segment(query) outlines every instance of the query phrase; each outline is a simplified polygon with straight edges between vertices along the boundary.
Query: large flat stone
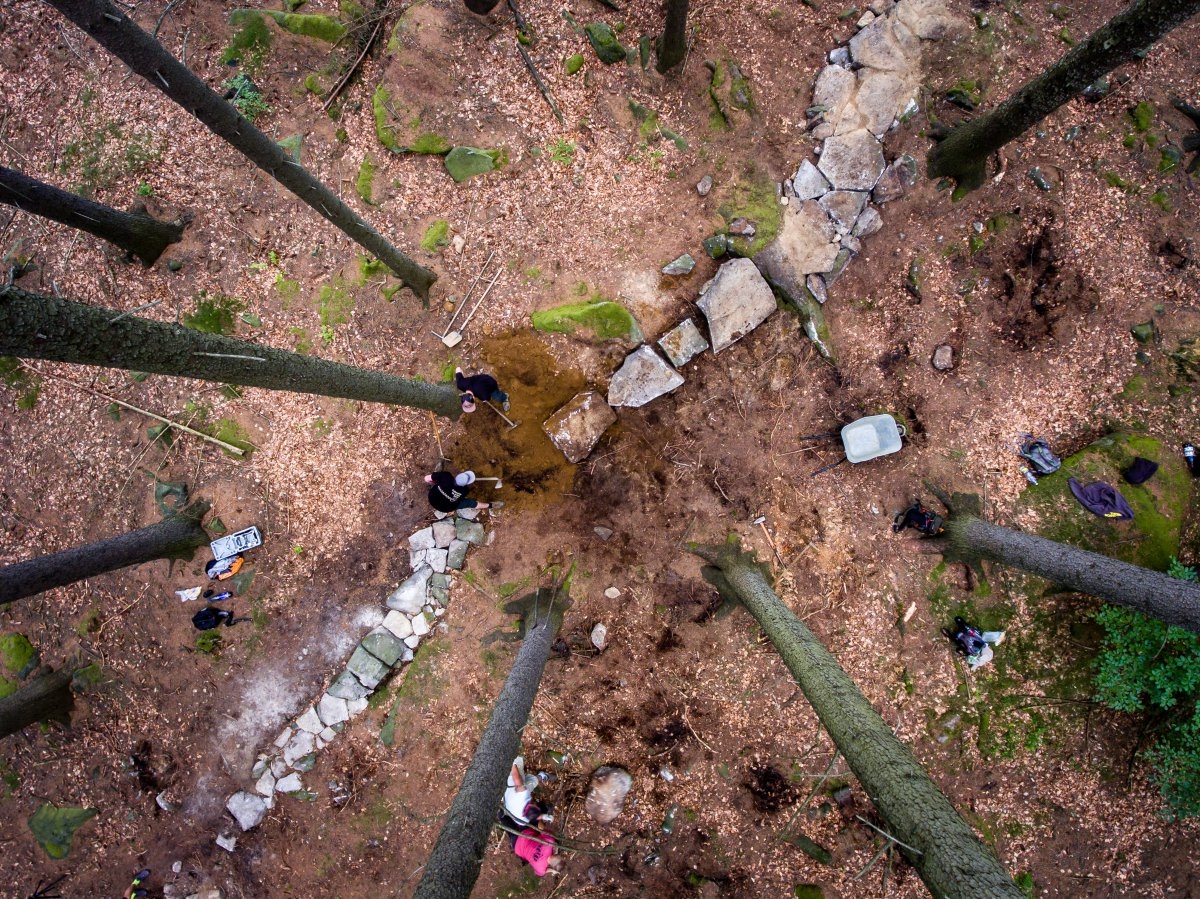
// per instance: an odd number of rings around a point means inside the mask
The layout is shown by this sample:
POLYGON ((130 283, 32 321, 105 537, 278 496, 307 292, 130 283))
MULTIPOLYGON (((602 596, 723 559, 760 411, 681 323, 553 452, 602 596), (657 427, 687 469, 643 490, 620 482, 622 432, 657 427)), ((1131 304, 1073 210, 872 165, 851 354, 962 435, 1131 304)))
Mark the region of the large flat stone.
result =
POLYGON ((810 160, 803 160, 792 180, 793 191, 798 199, 802 201, 818 198, 831 189, 828 181, 815 165, 810 160))
POLYGON ((919 65, 920 57, 919 47, 899 36, 893 28, 893 19, 888 16, 883 16, 870 23, 856 34, 849 42, 850 53, 856 63, 874 69, 892 71, 907 71, 919 65))
POLYGON ((900 73, 868 69, 858 71, 859 87, 854 100, 855 107, 860 116, 860 124, 879 137, 887 132, 915 94, 916 82, 908 72, 900 73))
POLYGON ((643 345, 628 355, 621 367, 612 376, 608 392, 608 402, 610 406, 640 407, 682 385, 686 380, 649 346, 643 345))
POLYGON ((426 551, 426 564, 429 565, 433 572, 440 573, 447 571, 447 561, 448 553, 447 549, 434 548, 426 551))
POLYGON ((411 614, 419 610, 426 603, 427 589, 429 580, 434 571, 429 565, 422 565, 416 569, 412 575, 403 582, 387 597, 386 604, 388 608, 411 614))
POLYGON ((862 128, 845 134, 836 135, 825 141, 820 159, 819 168, 835 189, 867 191, 872 188, 886 167, 882 148, 877 138, 868 129, 862 128))
POLYGON ((360 645, 355 648, 347 664, 347 669, 355 675, 364 686, 372 690, 387 676, 390 668, 360 645))
POLYGON ((298 731, 283 749, 283 759, 289 765, 294 765, 296 761, 313 752, 315 748, 315 735, 306 731, 298 731))
POLYGON ((841 234, 849 233, 868 202, 868 194, 864 191, 847 191, 839 190, 827 193, 818 201, 833 222, 837 231, 841 234))
POLYGON ((415 553, 416 552, 433 548, 436 544, 434 533, 432 528, 425 528, 410 536, 408 540, 410 551, 415 553))
MULTIPOLYGON (((340 673, 329 688, 328 692, 333 695, 350 701, 364 699, 370 694, 371 690, 365 687, 353 673, 347 670, 340 673)), ((402 614, 397 612, 392 614, 402 614)))
POLYGON ((941 0, 905 0, 894 8, 892 15, 916 37, 928 40, 937 40, 966 29, 965 23, 951 15, 941 0))
POLYGON ((453 570, 461 570, 465 564, 468 550, 470 545, 467 541, 455 539, 451 543, 447 551, 447 568, 453 570))
POLYGON ((317 706, 318 714, 326 726, 320 737, 327 742, 331 737, 327 734, 328 729, 349 719, 349 713, 346 700, 326 693, 321 698, 317 706))
MULTIPOLYGON (((409 616, 399 611, 393 610, 388 612, 385 618, 382 626, 394 635, 398 640, 402 640, 412 634, 412 628, 409 616)), ((431 592, 436 589, 431 587, 431 592)))
MULTIPOLYGON (((380 626, 369 633, 362 639, 361 644, 367 651, 390 667, 395 665, 403 651, 403 645, 400 638, 395 635, 390 629, 380 626)), ((326 720, 325 724, 334 723, 326 720)))
POLYGON ((840 248, 836 229, 827 214, 816 200, 785 206, 782 226, 776 239, 754 257, 754 262, 767 280, 794 301, 799 300, 804 294, 807 274, 827 272, 834 265, 840 248))
POLYGON ((243 791, 239 791, 228 798, 226 808, 245 832, 260 824, 270 806, 266 798, 243 791))
POLYGON ((579 393, 543 423, 543 428, 551 440, 563 453, 569 462, 576 463, 586 458, 607 428, 617 421, 617 416, 605 400, 596 392, 579 393))
POLYGON ((742 258, 729 261, 722 265, 697 302, 707 321, 714 353, 718 353, 749 333, 764 321, 776 309, 776 301, 771 289, 751 260, 742 258))
POLYGON ((856 78, 854 73, 845 68, 835 65, 829 65, 822 69, 814 84, 812 106, 823 106, 827 108, 824 117, 826 121, 836 124, 846 106, 853 98, 856 87, 856 78))
POLYGON ((435 548, 447 548, 455 537, 456 533, 455 523, 455 519, 445 519, 434 523, 432 527, 432 532, 435 544, 435 548))
MULTIPOLYGON (((486 530, 480 523, 460 520, 456 524, 456 538, 476 546, 483 546, 486 540, 486 530)), ((431 582, 431 586, 448 587, 448 578, 444 575, 435 575, 431 582)))
POLYGON ((296 719, 296 725, 301 730, 313 734, 319 733, 325 727, 314 708, 310 707, 296 719))
POLYGON ((689 317, 665 334, 658 342, 659 347, 663 350, 672 364, 678 368, 688 362, 699 354, 708 349, 709 345, 700 332, 693 319, 689 317))

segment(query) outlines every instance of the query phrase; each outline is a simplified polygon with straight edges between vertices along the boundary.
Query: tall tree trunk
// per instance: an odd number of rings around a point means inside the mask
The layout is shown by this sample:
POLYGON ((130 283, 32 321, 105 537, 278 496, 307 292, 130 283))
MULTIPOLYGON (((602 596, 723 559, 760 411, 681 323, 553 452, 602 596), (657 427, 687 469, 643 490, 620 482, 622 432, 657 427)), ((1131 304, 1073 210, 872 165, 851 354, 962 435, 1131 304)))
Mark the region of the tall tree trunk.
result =
POLYGON ((945 176, 955 179, 960 192, 974 190, 986 180, 986 161, 990 155, 1062 105, 1100 77, 1131 58, 1135 51, 1147 48, 1200 10, 1200 0, 1135 0, 1129 6, 991 112, 957 127, 928 154, 929 177, 945 176))
POLYGON ((490 830, 495 821, 513 761, 519 750, 520 738, 538 689, 543 671, 562 619, 558 598, 566 582, 552 591, 539 591, 535 596, 534 614, 527 616, 525 635, 519 652, 493 710, 491 717, 446 818, 413 899, 465 899, 469 897, 478 877, 490 830))
POLYGON ((427 383, 293 353, 225 336, 204 333, 179 325, 154 321, 46 295, 37 295, 13 286, 0 289, 0 354, 143 371, 234 384, 408 406, 428 410, 456 420, 462 412, 457 392, 452 386, 427 383))
POLYGON ((667 9, 663 34, 656 43, 657 69, 660 74, 665 73, 683 60, 686 53, 686 24, 689 4, 687 0, 667 0, 667 9))
POLYGON ((956 551, 966 557, 985 558, 1035 574, 1073 591, 1094 596, 1200 634, 1200 584, 1192 583, 1092 552, 974 518, 950 518, 947 524, 947 532, 956 551))
POLYGON ((51 718, 66 721, 73 704, 71 686, 73 671, 62 669, 56 672, 28 681, 16 692, 0 700, 0 738, 13 734, 33 723, 51 718))
POLYGON ((197 501, 180 512, 152 525, 117 537, 80 546, 0 568, 0 604, 9 602, 111 571, 159 559, 190 559, 197 548, 208 543, 210 539, 200 523, 210 507, 207 501, 197 501))
POLYGON ((725 595, 743 603, 769 637, 841 753, 885 821, 890 834, 918 851, 918 855, 901 848, 936 899, 977 899, 981 897, 1020 899, 1023 895, 996 857, 979 839, 823 645, 772 590, 761 566, 734 542, 723 546, 690 546, 690 550, 710 562, 703 575, 725 595))
POLYGON ((90 233, 119 247, 131 256, 137 256, 146 268, 152 266, 167 247, 181 239, 185 223, 181 220, 173 222, 159 221, 142 211, 123 212, 33 179, 20 172, 0 166, 0 201, 26 211, 90 233))
POLYGON ((425 303, 436 275, 398 250, 359 217, 331 191, 288 156, 277 143, 265 135, 150 36, 107 0, 47 0, 51 5, 165 95, 201 121, 206 126, 389 267, 425 303))

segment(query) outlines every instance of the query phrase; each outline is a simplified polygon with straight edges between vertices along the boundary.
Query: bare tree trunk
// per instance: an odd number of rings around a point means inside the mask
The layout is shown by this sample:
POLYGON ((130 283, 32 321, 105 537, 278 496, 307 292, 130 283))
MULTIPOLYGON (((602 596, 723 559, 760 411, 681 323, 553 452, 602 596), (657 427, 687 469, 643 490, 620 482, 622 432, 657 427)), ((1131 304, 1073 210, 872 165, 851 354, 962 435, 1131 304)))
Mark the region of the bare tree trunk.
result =
POLYGON ((51 5, 165 95, 201 121, 206 126, 389 267, 419 297, 426 302, 436 275, 404 254, 363 221, 331 191, 298 164, 274 141, 265 135, 145 32, 107 0, 47 0, 51 5))
POLYGON ((1147 48, 1200 10, 1200 0, 1136 0, 1032 81, 1026 84, 993 111, 957 127, 929 153, 927 163, 929 177, 945 176, 955 179, 960 193, 976 189, 986 180, 986 162, 989 156, 1065 103, 1097 79, 1132 58, 1133 52, 1147 48))
POLYGON ((513 761, 519 750, 521 733, 533 704, 548 656, 561 622, 561 609, 555 608, 562 584, 550 591, 538 590, 534 614, 526 617, 526 632, 519 652, 494 708, 489 722, 450 809, 412 899, 467 899, 474 887, 513 761))
POLYGON ((686 24, 689 4, 687 0, 667 0, 667 9, 663 34, 656 43, 657 69, 660 74, 664 74, 684 59, 687 47, 686 36, 686 24))
POLYGON ((966 557, 985 558, 1035 574, 1073 591, 1094 596, 1200 634, 1200 584, 1192 583, 1092 552, 974 518, 966 517, 947 520, 947 532, 956 551, 966 557))
POLYGON ((49 719, 66 720, 73 705, 71 686, 73 671, 62 669, 56 672, 28 681, 16 692, 0 700, 0 738, 6 737, 36 722, 49 719))
POLYGON ((197 548, 208 543, 208 536, 200 523, 210 507, 207 501, 197 501, 180 512, 150 526, 113 538, 84 545, 0 568, 0 605, 111 571, 159 559, 190 559, 197 548))
POLYGON ((844 758, 881 814, 891 835, 917 851, 901 848, 936 899, 1021 899, 1023 895, 994 854, 982 843, 829 652, 772 590, 761 566, 734 542, 721 546, 690 546, 691 551, 710 563, 703 575, 726 596, 740 601, 754 617, 775 646, 844 758))
POLYGON ((179 325, 159 322, 55 297, 29 293, 17 287, 0 288, 0 355, 112 367, 234 384, 408 406, 428 410, 456 420, 461 414, 458 391, 452 386, 432 384, 293 353, 229 337, 204 333, 179 325))
POLYGON ((181 240, 185 223, 181 220, 173 222, 159 221, 142 211, 123 212, 33 179, 20 172, 0 166, 0 201, 35 215, 41 216, 87 232, 117 246, 132 257, 138 257, 146 268, 153 266, 166 247, 181 240))

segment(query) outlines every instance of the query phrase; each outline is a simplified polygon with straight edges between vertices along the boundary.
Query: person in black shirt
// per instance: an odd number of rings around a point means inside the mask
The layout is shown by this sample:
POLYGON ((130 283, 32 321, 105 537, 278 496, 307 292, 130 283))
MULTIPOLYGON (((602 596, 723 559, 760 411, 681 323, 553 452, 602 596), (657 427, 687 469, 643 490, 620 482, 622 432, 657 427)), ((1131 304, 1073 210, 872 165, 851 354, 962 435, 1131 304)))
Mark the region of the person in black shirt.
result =
POLYGON ((475 400, 493 401, 500 404, 504 411, 508 411, 510 407, 508 395, 500 389, 497 380, 489 374, 479 374, 468 377, 464 375, 461 368, 456 368, 455 375, 456 388, 462 392, 461 402, 463 411, 469 413, 474 412, 476 408, 475 400))
POLYGON ((428 495, 430 504, 438 511, 448 513, 461 509, 475 508, 486 509, 494 505, 498 507, 502 503, 490 503, 479 502, 466 496, 466 488, 473 483, 476 477, 472 471, 465 471, 455 475, 446 471, 438 471, 424 477, 425 482, 431 485, 428 495))

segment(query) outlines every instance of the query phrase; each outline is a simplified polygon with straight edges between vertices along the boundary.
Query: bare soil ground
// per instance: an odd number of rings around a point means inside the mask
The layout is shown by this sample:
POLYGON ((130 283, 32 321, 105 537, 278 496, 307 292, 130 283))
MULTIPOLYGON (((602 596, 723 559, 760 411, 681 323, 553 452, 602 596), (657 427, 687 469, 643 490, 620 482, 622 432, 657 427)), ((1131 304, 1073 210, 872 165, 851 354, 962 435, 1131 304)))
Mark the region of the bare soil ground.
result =
MULTIPOLYGON (((803 113, 824 54, 854 31, 836 5, 749 3, 693 9, 694 43, 682 72, 664 79, 637 66, 602 67, 553 3, 529 0, 521 8, 539 36, 532 52, 567 119, 556 123, 521 64, 507 13, 479 19, 448 0, 410 7, 393 51, 372 53, 331 120, 301 82, 328 62, 328 46, 279 33, 257 79, 274 111, 260 123, 278 138, 303 134, 303 164, 349 199, 364 157, 377 164, 372 205, 352 202, 381 232, 440 273, 429 312, 404 291, 387 303, 376 280, 360 284, 356 247, 40 3, 12 0, 0 36, 5 97, 0 162, 69 188, 88 182, 100 201, 126 207, 141 184, 156 215, 194 214, 185 240, 148 271, 125 264, 100 241, 22 214, 2 217, 4 250, 19 240, 38 265, 22 287, 170 319, 193 312, 202 292, 244 302, 237 336, 433 381, 456 363, 497 372, 523 425, 511 433, 486 411, 437 429, 454 464, 505 476, 511 506, 491 517, 495 543, 474 553, 455 590, 446 631, 319 758, 308 803, 284 799, 230 854, 215 846, 227 794, 245 785, 250 760, 343 663, 369 610, 409 571, 405 537, 430 517, 419 478, 438 460, 430 417, 403 409, 252 389, 232 398, 216 384, 31 362, 32 382, 3 388, 0 563, 54 551, 153 522, 153 481, 184 481, 231 528, 259 524, 267 544, 253 554, 254 580, 231 604, 255 622, 225 632, 217 656, 197 651, 190 611, 172 592, 201 582, 201 563, 139 566, 19 602, 0 611, 0 629, 27 634, 49 665, 77 657, 100 662, 103 682, 80 698, 71 728, 30 728, 3 741, 3 895, 22 896, 61 873, 66 896, 117 895, 143 864, 155 870, 154 887, 216 885, 226 897, 409 895, 516 650, 487 636, 511 625, 498 606, 552 563, 577 564, 575 602, 523 738, 527 759, 558 774, 549 791, 561 833, 592 851, 571 854, 561 885, 535 881, 500 841, 486 859, 476 896, 789 896, 797 883, 821 884, 827 896, 924 896, 919 879, 903 862, 856 877, 879 848, 870 803, 839 762, 832 773, 855 789, 840 808, 825 785, 809 797, 833 750, 778 656, 743 611, 722 616, 684 543, 736 534, 774 564, 780 590, 1012 871, 1027 872, 1040 896, 1198 895, 1196 823, 1167 824, 1134 752, 1138 722, 1091 707, 1087 688, 1045 707, 1044 728, 999 751, 979 726, 994 678, 1024 682, 1034 706, 1049 690, 1044 670, 990 669, 964 679, 938 630, 956 602, 1009 608, 1011 634, 1086 623, 1090 605, 993 571, 991 597, 887 526, 926 481, 982 494, 988 514, 1005 522, 1024 484, 1009 446, 1019 431, 1037 432, 1068 452, 1114 426, 1142 427, 1172 448, 1198 431, 1197 400, 1166 355, 1199 330, 1194 179, 1159 167, 1162 138, 1177 144, 1187 124, 1167 98, 1200 99, 1194 22, 1166 38, 1104 102, 1074 101, 1003 152, 1003 175, 957 205, 928 181, 884 208, 885 230, 867 240, 826 307, 839 365, 823 364, 785 310, 729 350, 689 365, 685 387, 641 410, 626 410, 588 461, 568 467, 540 435, 544 416, 585 385, 603 388, 627 347, 528 332, 528 313, 595 292, 628 303, 652 339, 687 313, 716 264, 698 252, 738 186, 760 173, 782 181, 811 150, 803 113), (381 82, 392 92, 397 119, 509 156, 502 170, 455 186, 436 157, 390 154, 376 140, 371 97, 381 82), (882 409, 904 416, 911 434, 901 454, 810 478, 837 454, 798 439, 882 409), (244 461, 188 438, 152 443, 141 415, 119 415, 71 381, 185 422, 235 421, 257 449, 244 461), (64 862, 48 860, 24 822, 43 801, 99 808, 64 862), (462 345, 449 353, 432 334, 494 250, 503 274, 462 345), (734 59, 749 76, 758 112, 712 130, 708 60, 734 59), (581 812, 589 772, 600 763, 624 764, 636 778, 624 815, 599 828, 581 812), (627 99, 655 108, 690 147, 642 143, 627 99), (443 217, 466 239, 465 251, 416 249, 428 225, 443 217), (660 283, 658 268, 685 250, 702 261, 683 283, 660 283), (791 826, 831 851, 827 866, 778 837, 791 826), (343 321, 320 316, 322 286, 348 295, 343 321), (1149 133, 1135 132, 1127 110, 1145 100, 1157 110, 1149 133), (920 304, 902 286, 914 255, 926 270, 920 304), (941 342, 955 348, 955 370, 936 373, 928 358, 941 342), (609 648, 596 655, 586 638, 596 621, 608 625, 609 648), (1159 338, 1139 347, 1128 328, 1152 318, 1159 338), (1055 187, 1043 193, 1025 173, 1036 164, 1055 187), (580 51, 588 62, 569 78, 561 60, 580 51), (378 740, 387 714, 397 722, 394 745, 378 740), (1004 232, 972 226, 1013 213, 1004 232), (716 180, 707 199, 692 187, 706 173, 716 180), (161 790, 180 810, 159 810, 161 790)), ((962 78, 980 79, 990 105, 1062 53, 1061 28, 1080 38, 1122 5, 1104 0, 1056 20, 1045 4, 983 5, 992 27, 930 49, 923 113, 888 138, 888 152, 924 157, 929 117, 956 119, 940 96, 962 78)), ((182 2, 165 15, 159 38, 214 87, 235 71, 220 64, 234 5, 182 2)), ((658 4, 632 3, 621 13, 575 1, 575 19, 624 21, 626 42, 660 27, 658 4)), ((1088 645, 1063 639, 1045 652, 1085 673, 1088 645)), ((166 4, 139 4, 135 18, 151 30, 166 4)))

